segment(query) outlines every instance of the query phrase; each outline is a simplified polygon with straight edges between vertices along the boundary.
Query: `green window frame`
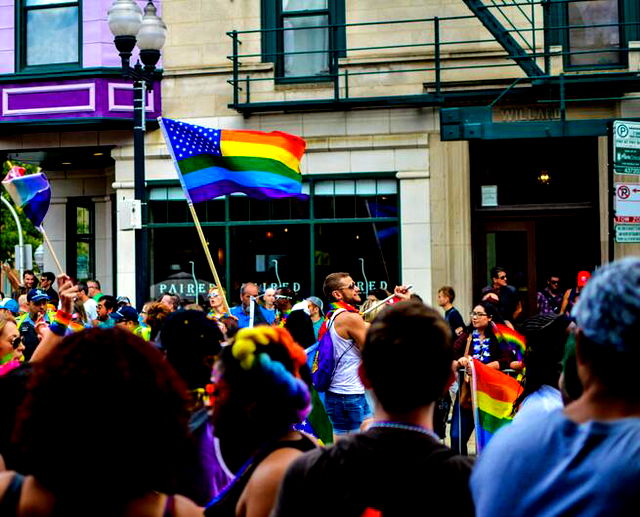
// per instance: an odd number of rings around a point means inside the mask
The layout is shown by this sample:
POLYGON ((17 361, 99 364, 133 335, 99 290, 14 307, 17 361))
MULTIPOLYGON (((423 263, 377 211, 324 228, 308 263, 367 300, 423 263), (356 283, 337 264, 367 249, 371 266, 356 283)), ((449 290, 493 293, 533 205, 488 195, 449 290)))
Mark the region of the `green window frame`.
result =
POLYGON ((23 72, 73 69, 82 67, 82 0, 16 0, 16 69, 23 72), (56 40, 56 45, 50 45, 54 35, 56 40))
POLYGON ((261 0, 262 53, 262 61, 275 63, 275 80, 279 83, 312 82, 330 81, 335 79, 338 58, 346 56, 345 4, 344 0, 327 0, 326 6, 319 8, 314 8, 312 4, 309 9, 283 9, 283 0, 261 0), (305 30, 299 29, 287 30, 287 27, 308 23, 309 27, 308 32, 326 31, 327 47, 326 55, 327 67, 322 73, 302 74, 293 74, 287 69, 290 63, 296 61, 296 57, 301 57, 307 62, 314 60, 314 56, 318 56, 318 50, 311 50, 307 53, 287 53, 285 39, 305 30), (327 24, 318 23, 320 18, 326 18, 327 24))
MULTIPOLYGON (((546 36, 548 45, 560 45, 563 49, 563 56, 564 68, 568 70, 619 69, 628 66, 628 54, 627 49, 629 41, 636 41, 640 36, 640 7, 636 0, 618 0, 617 5, 618 23, 617 32, 618 39, 617 44, 620 50, 600 53, 590 53, 588 48, 584 49, 585 53, 581 54, 581 49, 576 41, 580 27, 572 28, 576 23, 571 21, 570 9, 577 9, 580 3, 594 8, 596 2, 587 0, 572 2, 567 2, 563 0, 553 0, 549 3, 546 19, 546 36), (618 55, 617 61, 611 58, 614 53, 618 55), (593 62, 587 62, 590 55, 594 57, 593 62), (603 63, 598 63, 598 55, 601 59, 603 63), (607 53, 609 58, 607 63, 607 53)), ((585 25, 606 25, 606 21, 599 16, 591 20, 586 21, 585 25)), ((606 30, 605 26, 604 27, 585 28, 584 31, 593 34, 597 29, 606 30)))
POLYGON ((73 278, 83 280, 95 277, 95 203, 89 198, 68 198, 66 208, 66 253, 67 273, 73 278))

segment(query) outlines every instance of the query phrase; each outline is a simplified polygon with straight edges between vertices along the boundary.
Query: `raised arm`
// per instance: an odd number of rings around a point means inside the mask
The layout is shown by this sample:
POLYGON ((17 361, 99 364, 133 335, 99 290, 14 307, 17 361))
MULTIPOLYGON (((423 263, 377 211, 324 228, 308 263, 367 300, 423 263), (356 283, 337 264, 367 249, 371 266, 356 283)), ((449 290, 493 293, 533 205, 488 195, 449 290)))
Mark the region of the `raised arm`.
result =
POLYGON ((43 338, 34 351, 30 361, 35 362, 40 360, 48 354, 62 341, 71 318, 71 314, 73 310, 73 305, 78 293, 78 287, 72 283, 69 277, 65 275, 60 275, 58 279, 60 307, 56 314, 55 320, 49 328, 43 330, 43 338))

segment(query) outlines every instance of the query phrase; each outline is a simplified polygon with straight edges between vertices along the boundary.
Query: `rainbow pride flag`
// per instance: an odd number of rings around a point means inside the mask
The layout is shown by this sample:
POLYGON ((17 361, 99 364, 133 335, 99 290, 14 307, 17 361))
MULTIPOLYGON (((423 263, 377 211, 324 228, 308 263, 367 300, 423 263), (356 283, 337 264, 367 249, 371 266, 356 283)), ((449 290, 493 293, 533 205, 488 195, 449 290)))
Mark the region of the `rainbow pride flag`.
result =
POLYGON ((278 131, 267 133, 258 131, 213 129, 161 117, 159 121, 168 147, 172 155, 186 196, 193 203, 209 200, 223 195, 238 192, 260 199, 291 197, 307 198, 301 192, 302 185, 300 169, 300 161, 305 151, 306 143, 302 138, 278 131))
POLYGON ((506 325, 498 323, 494 323, 494 333, 496 337, 503 345, 515 350, 520 362, 524 356, 526 348, 526 340, 524 336, 506 325))
POLYGON ((496 431, 512 421, 512 410, 513 404, 523 389, 517 380, 498 370, 489 367, 476 360, 471 360, 472 374, 472 401, 478 451, 485 447, 496 431))
POLYGON ((13 166, 2 181, 3 185, 16 205, 22 209, 26 215, 36 228, 40 227, 46 215, 50 205, 51 197, 51 191, 48 179, 44 173, 26 174, 26 170, 22 167, 17 166, 13 166))

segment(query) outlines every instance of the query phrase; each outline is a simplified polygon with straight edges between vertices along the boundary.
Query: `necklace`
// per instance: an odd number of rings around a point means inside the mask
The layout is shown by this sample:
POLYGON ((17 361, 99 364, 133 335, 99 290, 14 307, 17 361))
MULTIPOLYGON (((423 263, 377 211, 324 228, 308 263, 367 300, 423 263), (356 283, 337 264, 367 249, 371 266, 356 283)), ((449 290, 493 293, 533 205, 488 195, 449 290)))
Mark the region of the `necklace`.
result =
POLYGON ((421 426, 388 421, 377 421, 369 426, 369 429, 374 428, 393 428, 400 429, 417 432, 424 434, 433 438, 440 441, 440 437, 434 432, 428 429, 421 426))

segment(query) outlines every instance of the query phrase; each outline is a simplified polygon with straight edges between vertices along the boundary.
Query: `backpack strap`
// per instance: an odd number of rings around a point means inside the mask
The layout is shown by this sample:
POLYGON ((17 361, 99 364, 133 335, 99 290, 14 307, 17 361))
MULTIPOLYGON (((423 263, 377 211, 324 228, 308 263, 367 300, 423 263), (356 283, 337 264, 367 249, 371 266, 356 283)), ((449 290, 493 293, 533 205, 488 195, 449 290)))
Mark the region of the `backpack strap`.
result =
POLYGON ((21 493, 24 481, 24 476, 16 472, 5 492, 0 500, 0 515, 17 515, 21 493))
POLYGON ((328 332, 330 328, 335 322, 335 318, 341 313, 346 311, 346 309, 344 308, 340 308, 336 309, 327 323, 327 330, 328 332))

